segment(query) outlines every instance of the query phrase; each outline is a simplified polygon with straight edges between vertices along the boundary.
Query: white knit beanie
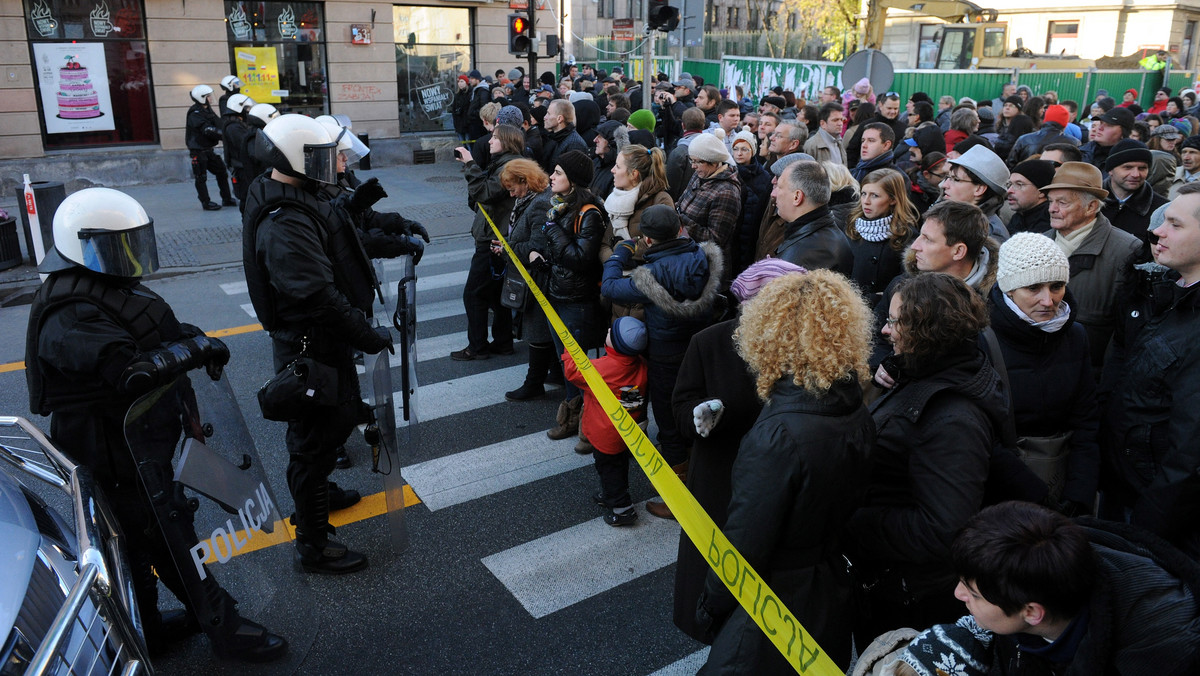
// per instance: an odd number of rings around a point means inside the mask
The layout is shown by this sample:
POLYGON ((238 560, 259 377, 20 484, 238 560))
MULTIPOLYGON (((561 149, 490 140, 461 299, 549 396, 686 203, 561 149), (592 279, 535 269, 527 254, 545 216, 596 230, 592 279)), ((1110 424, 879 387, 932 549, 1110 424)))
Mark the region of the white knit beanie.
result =
POLYGON ((748 144, 752 153, 757 153, 757 140, 754 134, 747 129, 743 129, 735 134, 732 143, 734 146, 740 141, 744 142, 748 144))
POLYGON ((712 134, 704 133, 694 136, 688 147, 688 155, 693 159, 713 163, 725 163, 729 158, 729 154, 722 139, 712 134))
POLYGON ((1069 260, 1060 247, 1050 238, 1040 234, 1028 232, 1021 232, 1015 234, 1000 247, 997 277, 997 282, 1002 292, 1007 293, 1015 289, 1041 283, 1069 281, 1069 260))

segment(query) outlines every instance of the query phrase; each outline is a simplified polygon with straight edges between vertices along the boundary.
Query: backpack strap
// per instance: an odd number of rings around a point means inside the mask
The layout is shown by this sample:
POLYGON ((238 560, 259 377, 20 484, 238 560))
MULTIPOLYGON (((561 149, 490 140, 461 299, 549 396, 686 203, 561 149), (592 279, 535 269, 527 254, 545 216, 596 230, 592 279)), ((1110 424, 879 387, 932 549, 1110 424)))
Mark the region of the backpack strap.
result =
POLYGON ((589 202, 583 205, 579 211, 575 220, 574 227, 574 234, 577 235, 581 232, 581 225, 584 214, 591 210, 598 210, 598 207, 594 204, 589 202))

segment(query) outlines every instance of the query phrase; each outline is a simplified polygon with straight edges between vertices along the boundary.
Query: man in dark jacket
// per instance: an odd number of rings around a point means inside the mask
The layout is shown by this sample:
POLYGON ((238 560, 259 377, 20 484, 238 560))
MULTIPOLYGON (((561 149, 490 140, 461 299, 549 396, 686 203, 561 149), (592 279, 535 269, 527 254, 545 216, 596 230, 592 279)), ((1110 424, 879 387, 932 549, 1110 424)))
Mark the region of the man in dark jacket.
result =
MULTIPOLYGON (((625 271, 633 267, 634 241, 628 240, 618 245, 604 267, 601 294, 614 302, 627 305, 640 304, 645 307, 648 344, 650 400, 659 429, 658 444, 664 459, 679 473, 685 475, 687 470, 688 448, 676 426, 671 407, 671 398, 683 357, 692 336, 712 323, 716 312, 725 262, 719 246, 711 242, 699 243, 687 236, 675 211, 667 205, 654 205, 644 210, 640 224, 642 236, 649 247, 644 254, 644 263, 625 276, 625 271)), ((647 511, 660 517, 673 518, 664 503, 647 504, 647 511)))
POLYGON ((203 209, 212 211, 220 210, 222 206, 238 206, 238 202, 232 197, 225 165, 214 151, 216 144, 222 140, 221 122, 211 107, 212 88, 207 85, 198 85, 192 89, 190 95, 193 103, 187 111, 185 135, 185 142, 189 151, 197 195, 203 209), (222 198, 222 205, 218 205, 210 199, 207 183, 207 175, 211 172, 217 180, 219 192, 222 198))
POLYGON ((1200 280, 1200 185, 1187 184, 1167 209, 1165 222, 1150 233, 1158 239, 1152 247, 1156 266, 1139 266, 1139 284, 1132 303, 1121 312, 1101 390, 1107 403, 1101 435, 1102 453, 1108 469, 1102 514, 1117 519, 1128 513, 1130 522, 1164 537, 1194 557, 1200 558, 1200 457, 1200 386, 1200 344, 1195 337, 1200 328, 1200 300, 1195 283, 1200 280))
POLYGON ((1200 594, 1200 565, 1158 539, 1124 525, 1089 519, 1076 522, 1031 503, 1008 502, 987 508, 971 519, 952 545, 952 555, 960 582, 955 593, 982 628, 994 632, 991 673, 1006 676, 1038 676, 1056 674, 1121 674, 1125 676, 1182 676, 1200 672, 1200 619, 1195 598, 1200 594))
POLYGON ((336 401, 325 414, 289 421, 286 440, 289 456, 288 483, 295 505, 296 546, 302 568, 309 572, 339 574, 355 572, 367 567, 367 558, 328 538, 333 529, 329 521, 332 486, 327 480, 336 463, 337 450, 357 424, 362 403, 354 361, 354 348, 370 355, 392 347, 390 333, 375 330, 368 320, 376 287, 374 273, 353 226, 334 205, 319 198, 318 187, 336 183, 337 144, 320 122, 294 113, 271 120, 260 135, 260 154, 272 164, 272 173, 256 180, 249 191, 244 216, 243 258, 250 298, 260 322, 271 335, 276 372, 304 354, 338 371, 336 401))
MULTIPOLYGON (((664 92, 654 94, 654 101, 660 105, 661 135, 663 139, 665 148, 671 149, 683 134, 682 123, 682 116, 685 110, 697 106, 693 97, 696 89, 695 81, 690 78, 683 78, 673 83, 674 93, 664 92)), ((636 105, 640 102, 640 98, 635 98, 630 92, 630 100, 636 105)))
POLYGON ((1107 157, 1104 169, 1107 174, 1103 187, 1110 192, 1101 211, 1112 225, 1133 235, 1143 242, 1147 240, 1147 230, 1151 215, 1156 209, 1168 202, 1167 198, 1154 192, 1147 179, 1153 160, 1152 154, 1143 142, 1132 139, 1123 139, 1114 146, 1107 157))
POLYGON ((772 193, 779 216, 788 222, 783 241, 775 251, 774 256, 810 270, 827 269, 849 276, 853 269, 853 253, 845 233, 837 226, 827 205, 830 193, 829 177, 823 167, 818 162, 801 160, 789 167, 780 177, 772 193))
POLYGON ((1083 155, 1083 161, 1089 163, 1103 171, 1109 153, 1119 141, 1130 136, 1133 127, 1134 115, 1126 108, 1115 107, 1093 121, 1089 133, 1091 140, 1080 146, 1080 150, 1083 155))
POLYGON ((897 139, 902 139, 908 126, 898 119, 900 108, 898 94, 886 101, 881 97, 876 115, 870 119, 868 124, 859 125, 855 133, 846 142, 847 161, 849 166, 853 168, 862 160, 867 159, 861 157, 862 136, 867 128, 876 123, 886 125, 892 133, 892 144, 894 148, 897 139))
POLYGON ((588 155, 590 149, 575 128, 575 108, 567 100, 554 100, 549 106, 543 122, 544 130, 542 155, 540 163, 548 174, 552 174, 561 155, 574 149, 588 155))
POLYGON ((1042 160, 1027 160, 1016 165, 1011 172, 1006 193, 1006 201, 1014 214, 1007 225, 1008 233, 1027 232, 1043 233, 1050 228, 1049 203, 1041 189, 1052 182, 1055 169, 1054 163, 1042 160))
POLYGON ((1064 128, 1070 121, 1070 114, 1064 106, 1058 105, 1051 105, 1045 110, 1043 126, 1039 130, 1020 136, 1016 141, 1007 158, 1007 163, 1010 168, 1015 166, 1032 156, 1041 153, 1045 146, 1056 143, 1066 143, 1078 146, 1078 141, 1064 132, 1064 128))
POLYGON ((250 131, 245 119, 254 102, 243 94, 233 94, 227 102, 228 112, 223 115, 223 127, 222 132, 225 161, 232 176, 233 193, 240 205, 244 201, 250 182, 255 176, 251 172, 252 162, 246 156, 246 139, 250 131))
POLYGON ((682 112, 682 124, 683 134, 678 140, 675 146, 670 152, 666 164, 666 174, 668 181, 669 191, 673 199, 677 201, 688 184, 694 171, 690 159, 688 147, 693 139, 699 134, 703 132, 705 121, 703 113, 694 107, 682 112))
POLYGON ((858 149, 861 153, 851 171, 855 179, 861 182, 867 174, 879 169, 894 168, 894 149, 897 137, 889 125, 878 122, 872 122, 856 133, 859 143, 858 149))
POLYGON ((469 141, 477 140, 487 132, 480 115, 481 108, 492 100, 490 88, 478 70, 472 70, 467 74, 468 86, 470 90, 470 101, 465 119, 466 127, 466 135, 469 141))

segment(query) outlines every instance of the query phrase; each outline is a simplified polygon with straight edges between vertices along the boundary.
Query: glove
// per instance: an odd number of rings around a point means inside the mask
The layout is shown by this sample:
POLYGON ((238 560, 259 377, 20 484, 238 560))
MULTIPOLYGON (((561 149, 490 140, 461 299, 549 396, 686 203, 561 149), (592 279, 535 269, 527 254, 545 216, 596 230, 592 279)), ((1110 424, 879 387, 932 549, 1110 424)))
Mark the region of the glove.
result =
POLYGON ((633 240, 624 240, 615 246, 610 260, 617 260, 623 268, 628 268, 632 266, 632 259, 636 249, 636 242, 633 240))
POLYGON ((186 340, 173 343, 163 348, 139 353, 128 365, 120 377, 119 390, 129 394, 142 394, 170 381, 191 369, 204 366, 210 378, 216 380, 220 378, 224 367, 228 362, 230 354, 226 345, 220 340, 201 335, 186 340))
POLYGON ((385 327, 372 327, 366 324, 350 342, 352 346, 367 354, 377 354, 387 349, 391 354, 395 354, 390 331, 385 327))
POLYGON ((405 238, 413 256, 413 262, 414 266, 419 263, 423 255, 425 246, 424 244, 419 238, 410 236, 405 238))
POLYGON ((426 243, 430 242, 429 234, 426 228, 422 224, 410 220, 408 230, 409 230, 408 234, 418 236, 426 243))
POLYGON ((696 432, 703 438, 707 438, 711 432, 718 424, 725 410, 722 400, 717 399, 713 399, 701 403, 693 409, 693 419, 696 432))
POLYGON ((353 192, 349 205, 350 210, 357 213, 364 211, 372 206, 380 200, 388 195, 379 182, 378 178, 372 178, 361 184, 353 192))

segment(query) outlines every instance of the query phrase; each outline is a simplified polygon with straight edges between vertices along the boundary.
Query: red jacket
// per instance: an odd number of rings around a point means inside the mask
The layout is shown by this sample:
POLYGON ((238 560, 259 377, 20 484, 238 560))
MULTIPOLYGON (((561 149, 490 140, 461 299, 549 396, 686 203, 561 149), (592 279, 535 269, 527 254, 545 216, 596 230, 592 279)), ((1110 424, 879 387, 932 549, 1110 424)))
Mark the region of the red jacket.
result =
POLYGON ((950 153, 955 145, 968 137, 966 133, 959 130, 952 129, 944 132, 944 137, 946 145, 946 154, 950 153))
MULTIPOLYGON (((648 368, 646 360, 639 356, 627 356, 610 349, 605 356, 591 361, 593 367, 633 419, 640 423, 645 419, 648 388, 648 368)), ((564 349, 563 360, 565 378, 583 390, 584 401, 580 424, 585 437, 596 448, 603 453, 616 455, 627 449, 626 444, 586 383, 569 354, 564 349)))

